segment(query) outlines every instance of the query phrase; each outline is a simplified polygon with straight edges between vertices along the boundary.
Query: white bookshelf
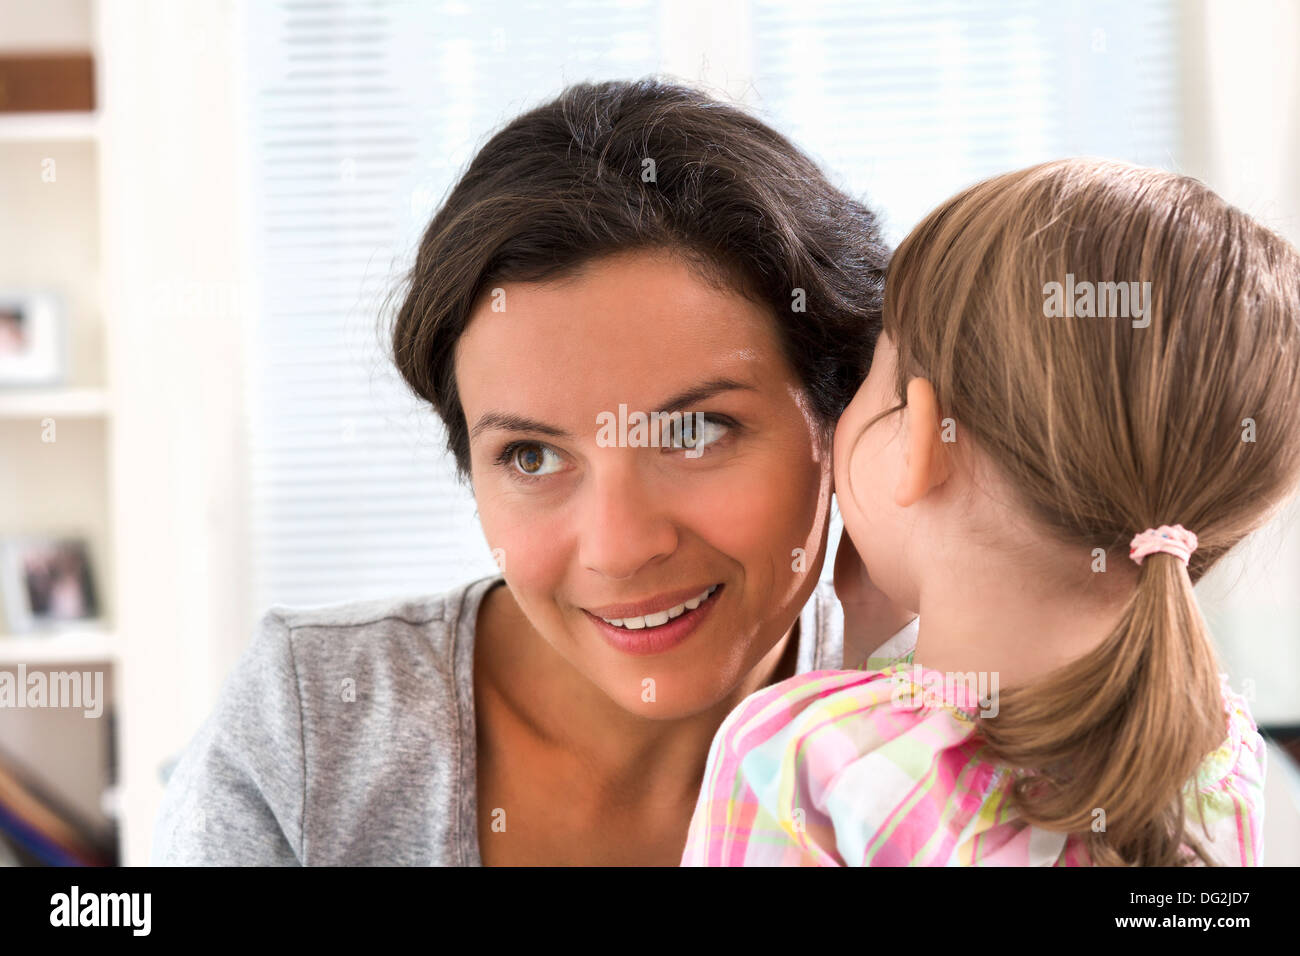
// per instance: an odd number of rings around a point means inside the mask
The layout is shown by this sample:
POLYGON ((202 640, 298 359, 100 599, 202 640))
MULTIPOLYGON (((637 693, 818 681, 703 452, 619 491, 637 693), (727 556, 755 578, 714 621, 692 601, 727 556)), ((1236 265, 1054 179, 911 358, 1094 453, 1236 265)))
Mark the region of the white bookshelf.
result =
MULTIPOLYGON (((103 290, 108 277, 102 267, 102 112, 0 113, 0 205, 5 211, 0 238, 0 288, 54 290, 62 304, 66 362, 62 383, 40 387, 0 386, 0 536, 73 536, 87 541, 100 614, 94 622, 70 624, 55 631, 8 634, 0 616, 0 667, 103 670, 106 711, 120 715, 124 656, 122 636, 114 626, 118 607, 112 464, 114 460, 108 326, 103 290), (57 424, 57 440, 44 442, 40 434, 50 418, 57 424)), ((122 732, 120 719, 110 724, 53 708, 0 711, 0 747, 64 802, 101 829, 116 833, 119 859, 125 860, 120 809, 122 732)), ((53 0, 42 4, 0 0, 0 49, 25 52, 89 50, 99 73, 104 52, 97 40, 95 0, 53 0)))

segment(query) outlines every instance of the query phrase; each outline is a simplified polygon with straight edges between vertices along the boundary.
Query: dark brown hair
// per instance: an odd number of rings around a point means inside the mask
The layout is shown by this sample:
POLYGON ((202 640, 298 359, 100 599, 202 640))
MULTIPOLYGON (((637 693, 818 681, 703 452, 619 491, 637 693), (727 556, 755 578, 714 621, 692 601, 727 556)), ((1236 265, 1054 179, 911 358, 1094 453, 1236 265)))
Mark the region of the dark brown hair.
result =
POLYGON ((1117 629, 1095 650, 1032 683, 1001 692, 997 717, 979 721, 991 756, 1019 770, 1012 801, 1024 821, 1042 828, 1079 834, 1095 864, 1173 865, 1211 858, 1186 821, 1200 763, 1228 737, 1218 662, 1192 589, 1196 581, 1294 492, 1300 470, 1300 257, 1292 246, 1192 178, 1153 169, 1096 160, 1061 160, 987 180, 942 203, 903 241, 889 266, 884 327, 898 348, 898 395, 913 375, 931 380, 942 411, 999 469, 1046 534, 1078 546, 1078 581, 1089 578, 1092 548, 1137 574, 1117 629), (1049 317, 1044 303, 1051 283, 1149 282, 1150 296, 1139 328, 1127 317, 1049 317), (1134 534, 1163 525, 1182 525, 1200 537, 1189 565, 1162 551, 1131 569, 1127 549, 1134 534), (1105 829, 1093 829, 1097 809, 1105 811, 1105 829))
POLYGON ((445 425, 447 442, 462 480, 470 476, 469 438, 455 380, 454 350, 479 297, 500 282, 559 279, 599 257, 628 250, 663 248, 683 253, 709 277, 771 308, 788 360, 805 387, 827 435, 864 378, 879 330, 884 274, 889 252, 872 211, 831 184, 815 164, 787 140, 748 113, 687 87, 644 79, 571 86, 556 98, 512 120, 483 146, 434 216, 423 237, 392 327, 392 360, 412 390, 431 403, 445 425), (803 290, 804 311, 793 311, 796 289, 803 290))

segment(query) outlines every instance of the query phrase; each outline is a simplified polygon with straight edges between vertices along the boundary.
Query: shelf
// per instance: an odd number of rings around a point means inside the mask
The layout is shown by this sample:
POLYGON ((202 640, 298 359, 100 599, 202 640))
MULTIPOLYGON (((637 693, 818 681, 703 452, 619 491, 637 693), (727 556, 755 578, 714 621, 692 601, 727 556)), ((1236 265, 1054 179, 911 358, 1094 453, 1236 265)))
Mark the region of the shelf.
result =
POLYGON ((0 419, 37 418, 48 416, 81 417, 106 417, 109 413, 108 390, 100 388, 34 388, 30 389, 0 389, 0 419))
POLYGON ((78 141, 91 142, 98 139, 100 127, 98 113, 68 111, 61 112, 0 113, 0 143, 11 142, 33 142, 52 141, 73 142, 78 141))
POLYGON ((0 666, 87 662, 116 663, 119 658, 119 638, 111 632, 95 630, 61 632, 47 635, 0 635, 0 666))

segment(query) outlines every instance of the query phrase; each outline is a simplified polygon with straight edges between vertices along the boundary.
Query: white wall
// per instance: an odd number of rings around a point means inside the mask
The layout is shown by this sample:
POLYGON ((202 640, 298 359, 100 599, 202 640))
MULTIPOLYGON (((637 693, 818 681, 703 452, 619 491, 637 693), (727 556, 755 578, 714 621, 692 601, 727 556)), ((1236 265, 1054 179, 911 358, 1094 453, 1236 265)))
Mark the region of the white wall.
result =
POLYGON ((237 77, 231 60, 236 8, 218 0, 115 0, 100 4, 103 206, 102 241, 109 340, 109 376, 115 396, 115 535, 120 604, 116 620, 124 641, 123 767, 126 863, 146 863, 152 818, 161 795, 160 762, 181 748, 210 708, 219 685, 250 632, 244 557, 241 316, 219 306, 241 282, 240 142, 237 77))
MULTIPOLYGON (((1213 0, 1201 6, 1189 5, 1189 70, 1186 78, 1189 115, 1188 173, 1201 179, 1230 201, 1300 245, 1300 85, 1296 53, 1300 45, 1300 6, 1280 0, 1213 0)), ((1300 694, 1295 681, 1300 672, 1300 505, 1293 505, 1239 550, 1228 557, 1198 585, 1198 595, 1237 689, 1250 699, 1257 722, 1300 725, 1300 694)))

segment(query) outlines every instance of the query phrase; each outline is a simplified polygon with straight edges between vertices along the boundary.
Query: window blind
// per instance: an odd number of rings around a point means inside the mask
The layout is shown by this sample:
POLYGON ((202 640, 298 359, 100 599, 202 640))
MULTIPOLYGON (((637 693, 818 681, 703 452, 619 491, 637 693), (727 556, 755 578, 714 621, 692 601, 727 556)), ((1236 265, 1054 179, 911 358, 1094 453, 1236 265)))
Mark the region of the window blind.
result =
POLYGON ((1173 169, 1180 153, 1177 10, 1172 0, 1051 0, 943 0, 921 3, 892 0, 886 2, 754 0, 753 11, 754 105, 768 120, 819 159, 848 188, 885 214, 887 235, 895 245, 932 207, 962 188, 988 176, 1063 156, 1091 154, 1173 169))
POLYGON ((256 608, 276 603, 306 605, 398 594, 435 592, 495 570, 467 491, 456 483, 440 424, 430 410, 411 396, 384 357, 379 309, 412 259, 422 228, 478 145, 504 121, 573 81, 653 73, 658 60, 659 11, 649 2, 508 3, 298 2, 246 3, 245 57, 254 271, 246 362, 250 456, 251 577, 256 608))

